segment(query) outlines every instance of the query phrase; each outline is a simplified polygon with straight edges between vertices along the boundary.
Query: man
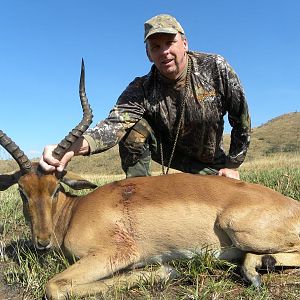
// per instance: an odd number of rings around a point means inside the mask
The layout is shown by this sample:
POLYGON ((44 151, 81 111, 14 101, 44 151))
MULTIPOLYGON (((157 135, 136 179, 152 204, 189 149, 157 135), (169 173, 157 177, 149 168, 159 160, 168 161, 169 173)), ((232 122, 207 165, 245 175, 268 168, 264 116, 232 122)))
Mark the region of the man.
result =
POLYGON ((56 169, 61 172, 74 155, 82 155, 98 153, 106 150, 119 143, 119 150, 123 169, 127 177, 144 176, 150 175, 149 166, 151 158, 160 163, 164 167, 177 169, 184 172, 204 174, 214 174, 239 179, 239 174, 237 169, 244 160, 249 145, 250 135, 250 119, 246 99, 238 77, 222 56, 188 51, 188 43, 182 27, 174 17, 167 15, 158 15, 146 21, 144 39, 147 55, 153 66, 147 75, 134 79, 122 94, 106 119, 87 131, 85 135, 76 142, 60 161, 53 158, 52 153, 54 146, 46 146, 39 164, 46 170, 50 171, 56 169), (222 139, 224 124, 223 116, 227 113, 232 128, 229 155, 225 154, 222 148, 222 139))

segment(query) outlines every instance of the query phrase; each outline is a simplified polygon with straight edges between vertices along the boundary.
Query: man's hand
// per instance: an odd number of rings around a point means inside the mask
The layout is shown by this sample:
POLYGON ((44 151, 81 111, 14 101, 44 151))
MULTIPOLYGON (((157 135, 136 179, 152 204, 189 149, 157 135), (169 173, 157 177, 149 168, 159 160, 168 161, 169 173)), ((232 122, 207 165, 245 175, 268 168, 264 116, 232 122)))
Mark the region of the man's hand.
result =
POLYGON ((68 151, 63 157, 60 161, 53 157, 53 151, 56 147, 58 145, 49 145, 45 147, 42 155, 39 162, 40 166, 47 172, 58 171, 58 172, 62 172, 74 155, 74 151, 68 151))
POLYGON ((218 175, 220 176, 224 176, 226 177, 235 179, 240 180, 239 172, 236 170, 225 168, 221 169, 220 168, 218 175))
POLYGON ((79 138, 70 148, 64 155, 60 161, 53 157, 53 150, 55 149, 57 145, 49 145, 45 147, 42 155, 39 162, 40 166, 47 172, 58 171, 58 172, 62 172, 67 165, 75 155, 79 155, 88 154, 90 150, 89 149, 89 145, 87 141, 83 138, 79 138))

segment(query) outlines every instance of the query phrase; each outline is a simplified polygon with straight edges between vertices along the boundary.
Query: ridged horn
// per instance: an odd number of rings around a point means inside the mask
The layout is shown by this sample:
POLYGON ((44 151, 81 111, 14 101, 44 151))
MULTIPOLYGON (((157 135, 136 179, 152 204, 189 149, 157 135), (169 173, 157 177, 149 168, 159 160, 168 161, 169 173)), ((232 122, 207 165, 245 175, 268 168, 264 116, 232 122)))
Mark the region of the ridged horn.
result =
POLYGON ((0 143, 3 148, 12 156, 19 166, 21 171, 24 173, 30 173, 32 170, 32 166, 31 162, 28 158, 24 153, 4 132, 0 130, 0 143))
POLYGON ((71 131, 69 133, 58 145, 53 151, 53 155, 56 159, 60 160, 67 151, 71 146, 88 128, 92 122, 93 115, 92 110, 89 104, 86 96, 85 87, 85 72, 84 61, 82 58, 81 71, 79 89, 79 93, 82 107, 83 111, 83 117, 80 123, 71 131))

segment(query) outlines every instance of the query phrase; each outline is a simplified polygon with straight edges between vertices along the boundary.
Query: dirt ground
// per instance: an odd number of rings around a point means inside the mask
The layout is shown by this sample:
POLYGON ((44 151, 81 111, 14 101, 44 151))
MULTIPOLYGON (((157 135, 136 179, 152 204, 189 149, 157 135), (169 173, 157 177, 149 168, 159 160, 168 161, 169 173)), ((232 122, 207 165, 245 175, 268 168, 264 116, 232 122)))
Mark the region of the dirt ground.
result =
POLYGON ((23 297, 22 293, 20 293, 20 289, 19 291, 16 287, 8 286, 4 281, 2 272, 4 264, 0 263, 0 300, 20 300, 22 299, 27 300, 27 299, 23 297))

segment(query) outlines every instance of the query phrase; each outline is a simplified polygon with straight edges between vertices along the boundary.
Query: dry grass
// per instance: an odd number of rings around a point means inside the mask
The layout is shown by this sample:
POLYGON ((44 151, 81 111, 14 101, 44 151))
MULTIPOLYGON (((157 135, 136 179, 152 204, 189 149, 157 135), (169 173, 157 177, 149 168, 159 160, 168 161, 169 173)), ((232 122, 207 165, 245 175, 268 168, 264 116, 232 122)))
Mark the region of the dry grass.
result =
POLYGON ((300 153, 278 153, 267 156, 265 156, 251 160, 246 161, 240 168, 240 172, 254 170, 279 169, 284 169, 288 168, 293 169, 300 169, 300 153))

